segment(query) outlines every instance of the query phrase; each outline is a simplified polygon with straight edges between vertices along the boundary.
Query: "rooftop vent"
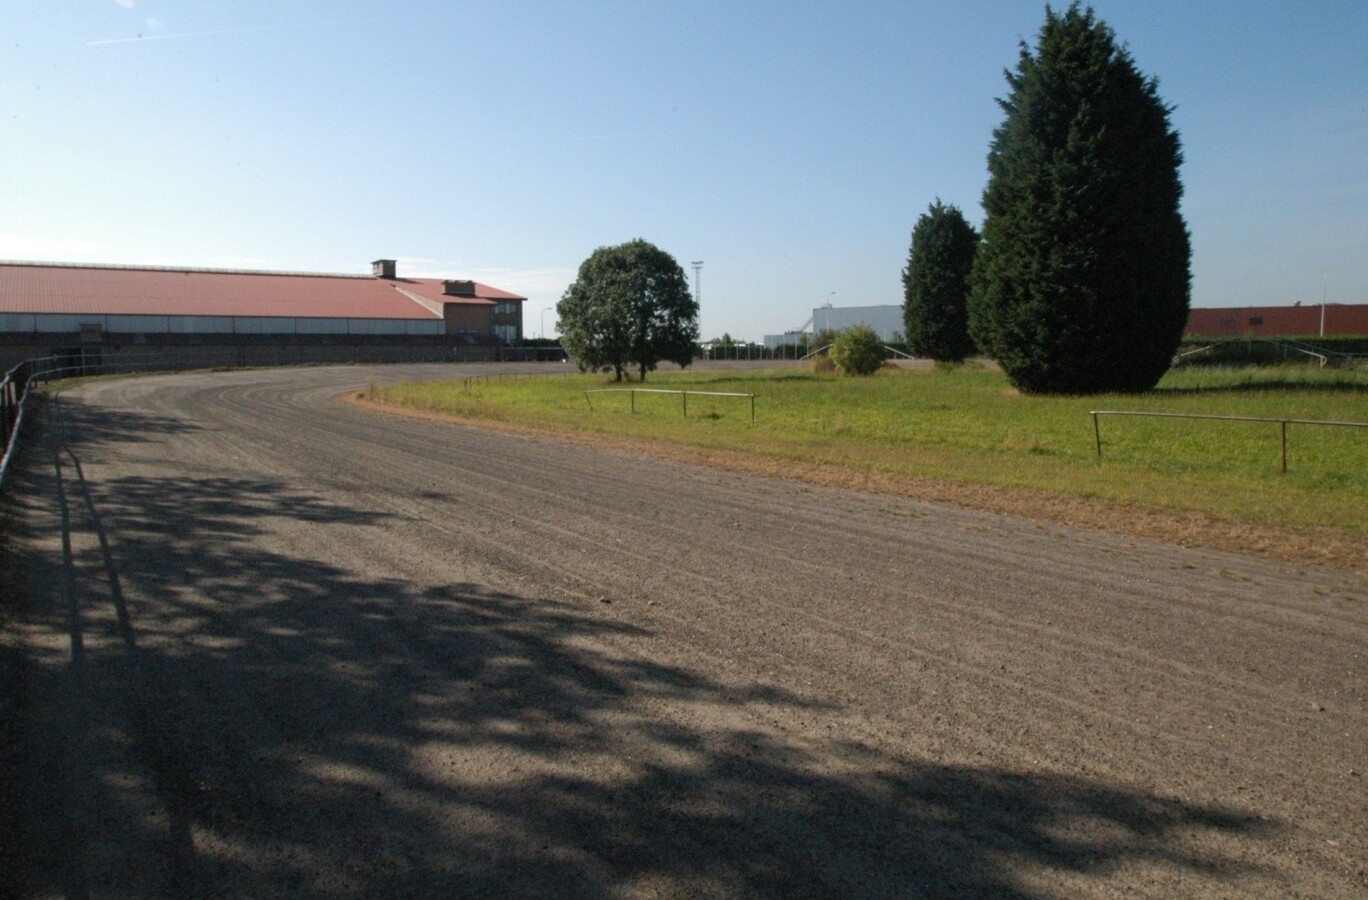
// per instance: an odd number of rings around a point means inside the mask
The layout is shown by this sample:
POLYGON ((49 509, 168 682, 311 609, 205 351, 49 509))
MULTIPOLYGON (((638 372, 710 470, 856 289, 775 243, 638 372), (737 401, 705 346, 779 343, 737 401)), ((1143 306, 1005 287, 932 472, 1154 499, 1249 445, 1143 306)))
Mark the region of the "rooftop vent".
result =
POLYGON ((447 280, 443 282, 443 294, 452 296, 473 297, 476 295, 474 280, 447 280))
POLYGON ((378 278, 393 280, 396 278, 396 260, 392 259, 379 259, 372 262, 373 275, 378 278))

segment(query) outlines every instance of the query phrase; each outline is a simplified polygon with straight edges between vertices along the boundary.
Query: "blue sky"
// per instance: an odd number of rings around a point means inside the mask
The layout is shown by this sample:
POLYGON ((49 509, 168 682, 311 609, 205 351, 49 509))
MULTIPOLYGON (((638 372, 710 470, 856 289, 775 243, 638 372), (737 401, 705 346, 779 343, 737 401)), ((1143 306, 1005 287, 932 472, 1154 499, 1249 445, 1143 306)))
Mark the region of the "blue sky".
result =
MULTIPOLYGON (((936 196, 979 223, 987 148, 1021 39, 1033 43, 1044 16, 1044 2, 842 2, 351 2, 347 0, 15 0, 0 48, 0 81, 6 125, 0 143, 0 258, 363 273, 380 256, 400 259, 400 274, 475 278, 529 296, 525 332, 552 331, 554 304, 594 248, 642 236, 675 256, 693 279, 692 261, 701 259, 702 334, 753 339, 797 327, 820 305, 898 304, 912 226, 936 196)), ((1193 306, 1368 301, 1368 3, 1363 0, 1099 0, 1093 7, 1128 46, 1142 71, 1156 76, 1184 145, 1185 216, 1193 235, 1193 306)))

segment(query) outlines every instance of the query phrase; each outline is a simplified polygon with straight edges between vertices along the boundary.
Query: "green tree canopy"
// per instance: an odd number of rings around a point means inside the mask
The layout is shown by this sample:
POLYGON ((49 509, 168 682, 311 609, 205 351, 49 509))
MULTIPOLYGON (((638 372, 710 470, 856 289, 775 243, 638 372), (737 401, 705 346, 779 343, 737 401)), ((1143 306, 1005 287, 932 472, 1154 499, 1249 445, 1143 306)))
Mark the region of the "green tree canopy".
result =
POLYGON ((938 198, 919 219, 913 230, 907 267, 903 273, 904 295, 904 322, 908 344, 915 355, 946 362, 960 362, 975 352, 976 346, 968 331, 967 310, 969 279, 979 240, 978 235, 956 206, 944 206, 938 198))
POLYGON ((698 306, 691 293, 683 270, 672 256, 640 238, 617 246, 597 248, 579 267, 577 280, 568 287, 556 308, 563 346, 581 370, 611 369, 620 382, 629 363, 638 366, 641 381, 663 360, 687 366, 694 357, 698 335, 698 306))
POLYGON ((990 178, 983 197, 983 238, 971 277, 970 330, 980 348, 995 357, 1019 389, 1041 393, 1137 392, 1150 389, 1168 368, 1187 321, 1190 292, 1190 240, 1181 212, 1180 145, 1154 80, 1143 76, 1109 27, 1075 3, 1060 15, 1048 8, 1035 53, 1022 43, 1017 71, 1006 74, 1011 94, 999 103, 1006 117, 994 132, 988 159, 990 178))

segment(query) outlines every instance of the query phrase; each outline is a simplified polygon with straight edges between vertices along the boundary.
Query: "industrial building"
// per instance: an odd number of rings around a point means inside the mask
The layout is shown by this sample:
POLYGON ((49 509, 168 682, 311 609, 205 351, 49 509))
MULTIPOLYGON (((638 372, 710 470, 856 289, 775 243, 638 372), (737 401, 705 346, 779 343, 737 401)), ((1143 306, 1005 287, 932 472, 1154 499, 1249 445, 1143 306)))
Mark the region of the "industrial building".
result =
POLYGON ((902 305, 878 305, 874 306, 842 307, 823 306, 812 310, 811 328, 814 333, 824 331, 839 332, 858 325, 865 325, 874 331, 881 340, 888 342, 901 340, 905 329, 902 305))
POLYGON ((779 335, 765 335, 763 339, 765 347, 772 350, 798 344, 803 333, 816 334, 824 331, 837 332, 862 324, 870 327, 883 342, 900 342, 904 336, 903 306, 899 305, 884 305, 853 307, 837 307, 826 305, 813 309, 809 320, 800 329, 779 335))
POLYGON ((304 362, 395 361, 502 358, 521 342, 524 297, 470 280, 415 279, 400 276, 395 259, 375 260, 371 275, 349 275, 0 261, 0 364, 6 368, 23 359, 52 355, 106 364, 141 356, 175 365, 265 365, 304 362))
MULTIPOLYGON (((1286 306, 1195 308, 1190 311, 1185 334, 1191 337, 1271 337, 1368 336, 1368 304, 1330 303, 1286 306)), ((827 331, 838 332, 858 324, 868 325, 885 342, 900 341, 904 335, 903 307, 899 305, 856 307, 823 306, 812 310, 812 316, 800 330, 764 336, 764 345, 769 351, 799 344, 804 336, 827 331)))
POLYGON ((1333 303, 1284 306, 1213 308, 1197 308, 1190 311, 1185 334, 1195 337, 1302 337, 1325 336, 1368 336, 1368 304, 1347 304, 1333 303))

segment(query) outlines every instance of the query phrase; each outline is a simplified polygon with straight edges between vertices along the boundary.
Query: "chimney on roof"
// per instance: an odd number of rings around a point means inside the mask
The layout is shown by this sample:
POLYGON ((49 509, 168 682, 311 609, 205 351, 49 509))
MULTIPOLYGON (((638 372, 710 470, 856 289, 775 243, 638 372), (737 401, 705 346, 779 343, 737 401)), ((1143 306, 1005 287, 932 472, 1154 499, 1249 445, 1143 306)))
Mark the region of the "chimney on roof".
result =
POLYGON ((474 280, 447 280, 443 282, 443 294, 452 296, 473 297, 476 295, 474 280))
POLYGON ((396 260, 392 259, 379 259, 372 262, 373 277, 392 280, 396 279, 396 260))

